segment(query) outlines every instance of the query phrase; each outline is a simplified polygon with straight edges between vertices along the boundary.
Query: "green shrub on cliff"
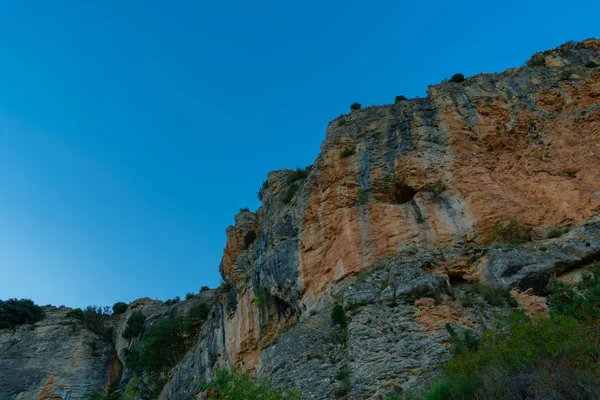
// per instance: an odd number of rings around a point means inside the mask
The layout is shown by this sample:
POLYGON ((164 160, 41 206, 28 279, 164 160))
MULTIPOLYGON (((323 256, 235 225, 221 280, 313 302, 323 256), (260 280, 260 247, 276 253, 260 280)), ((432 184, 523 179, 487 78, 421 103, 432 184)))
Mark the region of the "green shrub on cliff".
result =
POLYGON ((66 314, 66 317, 72 319, 76 319, 80 321, 86 329, 102 337, 108 341, 112 341, 112 329, 106 325, 109 321, 111 313, 110 307, 88 306, 84 310, 77 308, 70 311, 66 314))
POLYGON ((528 318, 522 311, 516 311, 511 314, 504 325, 486 330, 479 339, 466 331, 461 336, 449 326, 452 358, 445 364, 442 378, 433 384, 430 390, 414 398, 444 400, 487 399, 493 400, 514 399, 600 399, 600 343, 598 339, 600 327, 600 264, 596 264, 582 274, 582 281, 574 288, 557 280, 551 283, 551 317, 528 318))
POLYGON ((331 317, 334 323, 343 327, 347 326, 347 320, 346 316, 345 311, 342 305, 338 303, 336 303, 333 307, 331 311, 331 317))
POLYGON ((113 310, 113 314, 120 314, 125 313, 128 307, 128 304, 123 302, 118 302, 114 304, 112 308, 113 310))
POLYGON ((17 299, 13 298, 5 301, 0 300, 0 329, 13 328, 19 325, 26 324, 32 324, 39 321, 44 318, 44 312, 42 308, 29 299, 17 299))
POLYGON ((146 318, 140 311, 134 311, 130 316, 127 321, 127 325, 122 335, 123 338, 130 340, 140 335, 144 330, 144 326, 146 318))
POLYGON ((458 74, 454 74, 450 79, 450 82, 456 83, 460 83, 464 82, 465 78, 463 74, 461 73, 456 73, 458 74))
POLYGON ((212 382, 200 386, 206 391, 209 400, 253 400, 257 399, 266 400, 296 400, 300 399, 299 393, 292 391, 281 391, 273 388, 267 380, 261 380, 254 382, 247 373, 239 371, 233 371, 217 370, 214 378, 212 382))

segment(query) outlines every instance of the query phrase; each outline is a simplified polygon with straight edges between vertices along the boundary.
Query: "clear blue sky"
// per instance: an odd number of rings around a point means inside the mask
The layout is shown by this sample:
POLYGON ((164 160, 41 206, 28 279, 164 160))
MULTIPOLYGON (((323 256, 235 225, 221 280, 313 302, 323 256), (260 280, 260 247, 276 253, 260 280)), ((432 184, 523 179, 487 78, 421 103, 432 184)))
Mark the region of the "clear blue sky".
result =
POLYGON ((256 191, 270 170, 310 165, 317 155, 328 121, 347 111, 354 100, 366 105, 392 103, 395 95, 425 96, 427 86, 460 71, 466 75, 498 71, 523 64, 534 52, 599 34, 599 1, 507 1, 503 2, 301 1, 45 1, 9 0, 0 2, 0 298, 27 297, 41 304, 106 305, 146 296, 165 299, 219 284, 218 266, 225 240, 225 229, 241 206, 257 207, 256 191))

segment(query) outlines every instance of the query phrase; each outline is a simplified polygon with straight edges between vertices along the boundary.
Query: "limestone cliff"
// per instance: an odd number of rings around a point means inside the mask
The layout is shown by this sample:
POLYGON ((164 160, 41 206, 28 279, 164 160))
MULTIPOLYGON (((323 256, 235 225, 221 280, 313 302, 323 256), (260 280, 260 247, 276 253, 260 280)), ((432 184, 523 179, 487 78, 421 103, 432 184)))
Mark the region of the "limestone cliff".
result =
MULTIPOLYGON (((319 156, 307 170, 271 172, 261 190, 262 205, 256 212, 242 211, 227 230, 227 241, 220 269, 226 283, 214 294, 213 309, 193 347, 170 373, 160 399, 191 399, 203 396, 199 384, 211 380, 214 369, 238 366, 258 376, 270 378, 277 387, 297 387, 306 398, 381 398, 389 393, 420 384, 433 374, 447 355, 446 323, 477 330, 507 311, 510 305, 491 306, 478 298, 474 307, 464 307, 458 300, 463 282, 486 281, 500 288, 512 289, 519 304, 529 312, 545 312, 546 286, 550 278, 587 265, 600 256, 600 72, 600 40, 592 39, 537 54, 527 65, 498 74, 480 74, 459 83, 447 82, 429 87, 428 97, 358 110, 330 121, 319 156), (332 323, 329 312, 335 302, 343 304, 350 318, 344 329, 332 323), (524 243, 513 247, 491 246, 493 236, 499 242, 517 239, 524 243), (340 370, 348 371, 349 381, 341 383, 333 379, 340 370), (555 229, 571 231, 560 238, 549 239, 555 229)), ((149 303, 135 305, 118 321, 120 331, 136 306, 158 320, 172 309, 157 301, 152 312, 149 303)), ((124 365, 124 349, 132 343, 116 341, 116 355, 124 365)), ((125 386, 129 378, 126 367, 120 385, 125 386)))

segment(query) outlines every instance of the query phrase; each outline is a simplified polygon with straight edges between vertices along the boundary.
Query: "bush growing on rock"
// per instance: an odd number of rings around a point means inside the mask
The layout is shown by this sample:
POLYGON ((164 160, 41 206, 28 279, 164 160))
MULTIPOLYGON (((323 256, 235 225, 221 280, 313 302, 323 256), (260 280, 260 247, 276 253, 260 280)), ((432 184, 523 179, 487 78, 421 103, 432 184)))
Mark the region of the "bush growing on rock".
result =
POLYGON ((470 295, 481 295, 485 301, 492 306, 498 307, 507 304, 513 307, 519 306, 508 290, 504 290, 482 282, 479 282, 471 284, 465 286, 465 291, 468 297, 470 295))
POLYGON ((258 201, 262 201, 264 195, 266 191, 269 187, 268 180, 264 180, 260 188, 257 193, 257 198, 260 200, 258 201))
POLYGON ((197 339, 200 327, 206 319, 210 310, 207 304, 200 304, 190 310, 186 316, 171 317, 161 322, 154 323, 143 333, 143 341, 138 345, 126 351, 125 365, 133 372, 135 382, 132 389, 135 393, 136 397, 145 400, 153 400, 157 398, 167 380, 168 373, 174 366, 178 364, 197 339))
POLYGON ((518 245, 522 243, 527 240, 527 237, 521 228, 519 224, 517 219, 513 217, 507 223, 499 222, 492 225, 493 234, 490 238, 490 241, 509 245, 518 245))
POLYGON ((351 111, 360 110, 361 108, 361 104, 357 102, 356 102, 352 104, 351 105, 350 107, 351 111))
POLYGON ((406 97, 402 95, 399 95, 395 97, 395 104, 399 103, 399 102, 407 100, 407 98, 406 97))
POLYGON ((551 317, 541 317, 529 318, 520 310, 515 311, 496 328, 486 330, 480 338, 466 331, 461 335, 449 327, 452 358, 445 364, 443 376, 429 390, 416 398, 456 400, 473 399, 501 400, 506 399, 600 399, 600 342, 598 338, 600 315, 600 264, 596 263, 582 274, 582 279, 575 288, 557 280, 551 281, 551 317))
POLYGON ((134 311, 130 316, 127 321, 127 325, 122 335, 123 338, 130 340, 140 335, 143 331, 146 318, 140 311, 134 311))
POLYGON ((461 83, 465 81, 465 78, 463 74, 459 73, 456 74, 455 74, 450 78, 450 82, 457 83, 461 83))
POLYGON ((217 370, 214 378, 212 382, 202 385, 202 387, 207 393, 209 400, 253 400, 257 399, 272 400, 300 400, 300 394, 294 391, 290 391, 282 392, 272 387, 269 382, 265 380, 260 380, 254 383, 247 373, 237 370, 233 371, 217 370))
POLYGON ((348 147, 346 147, 341 153, 341 158, 346 158, 350 156, 355 154, 356 151, 354 147, 352 146, 348 147))
POLYGON ((546 59, 544 55, 540 53, 533 56, 532 56, 530 60, 527 61, 526 65, 532 67, 546 67, 546 59))
POLYGON ((575 289, 569 285, 565 283, 555 279, 550 282, 551 296, 551 313, 555 315, 565 315, 576 319, 580 321, 593 323, 594 321, 597 325, 600 321, 600 263, 596 263, 588 270, 583 272, 581 281, 578 283, 575 289))
POLYGON ((166 305, 171 306, 180 302, 181 300, 179 296, 174 297, 176 298, 170 299, 169 299, 166 301, 165 302, 166 305))
POLYGON ((548 234, 548 238, 557 238, 569 232, 568 231, 567 229, 561 229, 555 228, 551 230, 550 230, 548 234))
POLYGON ((334 323, 343 327, 347 326, 347 320, 346 316, 345 311, 342 305, 338 303, 336 303, 333 307, 331 311, 331 317, 334 323))
POLYGON ((44 312, 42 308, 29 299, 19 299, 14 298, 4 301, 0 299, 0 329, 13 328, 19 325, 26 324, 33 324, 44 318, 44 312))
POLYGON ((111 309, 107 306, 103 307, 95 306, 87 306, 84 310, 77 308, 70 311, 66 314, 66 317, 79 320, 88 330, 108 340, 112 339, 112 335, 107 328, 107 323, 109 320, 111 313, 111 309))
POLYGON ((589 61, 585 64, 586 69, 587 68, 596 68, 600 65, 595 62, 591 60, 589 61))
POLYGON ((128 307, 128 304, 123 302, 118 302, 114 304, 112 308, 113 310, 113 314, 120 314, 125 313, 128 307))

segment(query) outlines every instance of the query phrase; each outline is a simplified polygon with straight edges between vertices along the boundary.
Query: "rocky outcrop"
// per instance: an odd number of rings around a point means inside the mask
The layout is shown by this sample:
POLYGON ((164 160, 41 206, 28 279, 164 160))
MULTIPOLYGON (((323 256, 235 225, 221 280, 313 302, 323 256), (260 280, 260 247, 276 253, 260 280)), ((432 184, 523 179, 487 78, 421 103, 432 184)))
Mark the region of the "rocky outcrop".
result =
POLYGON ((17 327, 14 331, 6 330, 0 332, 0 399, 34 400, 55 399, 83 399, 85 395, 95 390, 102 390, 108 385, 113 348, 111 343, 84 328, 79 323, 66 318, 67 308, 45 307, 46 318, 36 324, 17 327))
POLYGON ((531 314, 546 313, 547 284, 551 278, 570 279, 600 256, 600 67, 600 40, 590 39, 535 55, 524 67, 497 74, 479 74, 460 83, 448 82, 430 86, 427 97, 353 111, 330 122, 315 165, 304 170, 271 172, 260 192, 262 205, 255 213, 242 209, 226 232, 227 242, 219 268, 225 283, 218 289, 172 307, 146 298, 133 303, 118 323, 115 346, 119 361, 125 365, 121 386, 129 379, 124 353, 132 343, 120 337, 128 318, 137 308, 147 317, 147 324, 182 313, 195 301, 209 301, 214 305, 195 345, 171 371, 159 399, 184 400, 202 397, 200 385, 212 379, 216 368, 240 367, 259 377, 268 377, 276 387, 299 389, 305 398, 379 398, 417 386, 433 377, 447 355, 448 335, 446 328, 482 330, 511 309, 509 304, 490 306, 480 295, 464 300, 464 284, 481 281, 504 290, 512 290, 518 305, 531 314), (348 324, 336 324, 329 315, 335 303, 344 307, 348 324), (555 239, 557 229, 571 231, 555 239))

